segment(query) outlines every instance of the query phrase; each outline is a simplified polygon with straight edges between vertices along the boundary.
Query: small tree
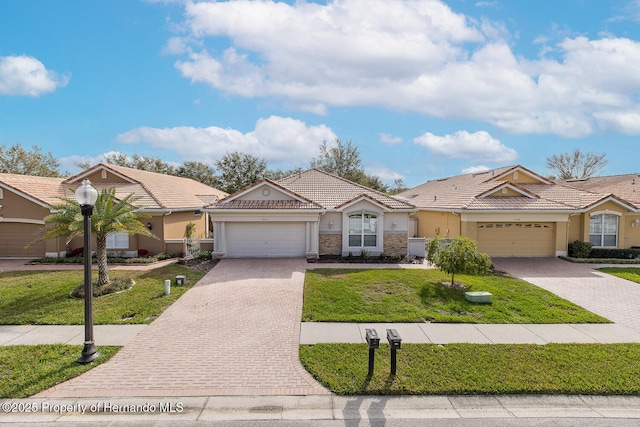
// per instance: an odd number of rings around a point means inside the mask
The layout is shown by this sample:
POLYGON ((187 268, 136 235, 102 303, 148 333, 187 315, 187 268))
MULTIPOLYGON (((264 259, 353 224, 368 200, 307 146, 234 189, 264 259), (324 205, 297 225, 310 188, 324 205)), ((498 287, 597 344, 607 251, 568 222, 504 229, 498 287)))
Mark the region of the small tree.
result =
POLYGON ((582 153, 579 149, 575 149, 572 153, 562 153, 558 155, 553 155, 547 159, 547 167, 556 173, 556 177, 561 180, 568 179, 577 179, 588 178, 594 175, 607 164, 606 153, 582 153))
MULTIPOLYGON (((150 232, 140 220, 148 215, 139 212, 133 203, 138 199, 132 194, 126 196, 120 201, 115 201, 115 187, 102 189, 94 206, 91 224, 91 233, 96 237, 96 252, 98 268, 98 281, 94 284, 99 287, 110 282, 107 263, 107 235, 114 233, 124 233, 151 236, 150 232)), ((84 232, 84 219, 81 213, 81 208, 76 200, 69 198, 60 198, 61 202, 51 205, 52 213, 43 219, 48 226, 44 231, 44 239, 63 237, 67 237, 69 241, 76 237, 82 236, 84 232)))
POLYGON ((454 278, 456 273, 481 274, 486 273, 491 268, 491 258, 486 254, 478 251, 476 241, 465 237, 456 237, 447 242, 441 238, 436 236, 429 243, 427 260, 446 273, 451 275, 451 285, 454 286, 454 278))

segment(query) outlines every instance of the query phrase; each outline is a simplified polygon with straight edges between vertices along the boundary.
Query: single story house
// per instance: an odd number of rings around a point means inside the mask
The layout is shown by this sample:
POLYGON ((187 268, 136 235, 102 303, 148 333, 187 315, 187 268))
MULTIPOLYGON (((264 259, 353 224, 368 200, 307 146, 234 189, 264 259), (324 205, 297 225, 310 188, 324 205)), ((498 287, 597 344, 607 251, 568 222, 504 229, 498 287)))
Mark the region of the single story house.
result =
POLYGON ((567 255, 569 242, 577 241, 590 241, 594 247, 627 248, 640 245, 640 176, 636 174, 563 181, 552 181, 522 166, 516 165, 429 181, 414 188, 402 192, 398 196, 417 206, 419 210, 412 216, 418 220, 417 236, 427 238, 465 236, 477 241, 479 250, 495 257, 530 256, 539 257, 567 255))
POLYGON ((184 249, 184 237, 187 224, 195 223, 194 237, 206 238, 203 249, 213 250, 213 243, 208 215, 202 210, 203 206, 226 196, 224 192, 190 179, 155 173, 107 164, 99 164, 69 178, 57 178, 9 174, 0 174, 0 257, 52 257, 63 256, 69 251, 82 246, 81 238, 66 245, 65 239, 38 240, 44 226, 44 219, 50 212, 51 204, 60 202, 59 196, 75 199, 75 191, 85 179, 89 179, 92 185, 99 191, 107 187, 116 187, 116 199, 132 193, 140 199, 134 203, 150 217, 143 221, 155 237, 120 235, 111 235, 108 239, 108 250, 127 256, 135 256, 139 249, 146 249, 150 254, 167 253, 182 253, 184 249))
POLYGON ((363 251, 371 255, 407 255, 409 215, 416 211, 415 207, 410 203, 317 169, 309 169, 289 176, 276 182, 268 179, 263 179, 224 199, 217 201, 204 209, 210 215, 214 231, 214 257, 301 257, 316 258, 322 255, 360 256, 363 251))

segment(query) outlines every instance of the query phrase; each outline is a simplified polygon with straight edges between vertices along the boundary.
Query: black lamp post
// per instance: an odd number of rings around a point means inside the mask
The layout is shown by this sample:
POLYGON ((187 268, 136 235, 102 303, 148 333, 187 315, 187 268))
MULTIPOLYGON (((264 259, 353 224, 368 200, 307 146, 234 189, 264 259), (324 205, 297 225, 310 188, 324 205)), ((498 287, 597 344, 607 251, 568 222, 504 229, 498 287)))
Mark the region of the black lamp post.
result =
POLYGON ((92 284, 91 263, 91 252, 90 248, 91 244, 91 216, 93 211, 93 207, 97 199, 98 195, 97 191, 92 187, 89 179, 84 179, 81 187, 76 190, 75 194, 84 218, 84 246, 83 250, 84 262, 84 301, 85 323, 85 335, 84 346, 81 357, 77 361, 81 364, 87 364, 98 358, 99 354, 94 343, 93 332, 92 284))

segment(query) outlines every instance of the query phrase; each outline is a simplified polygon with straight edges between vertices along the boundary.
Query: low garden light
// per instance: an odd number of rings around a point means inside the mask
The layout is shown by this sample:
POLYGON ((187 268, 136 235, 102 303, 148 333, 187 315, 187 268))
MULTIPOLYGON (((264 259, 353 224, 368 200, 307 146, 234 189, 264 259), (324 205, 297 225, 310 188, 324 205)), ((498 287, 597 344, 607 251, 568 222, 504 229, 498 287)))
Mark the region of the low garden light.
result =
POLYGON ((99 355, 94 342, 93 331, 93 314, 92 299, 93 293, 92 286, 91 263, 91 216, 93 213, 93 208, 97 200, 98 194, 96 189, 92 187, 89 179, 84 179, 82 184, 75 192, 76 199, 80 206, 82 214, 84 218, 84 246, 83 250, 84 262, 84 304, 85 326, 85 335, 84 346, 81 356, 77 361, 82 364, 86 364, 95 360, 99 355))

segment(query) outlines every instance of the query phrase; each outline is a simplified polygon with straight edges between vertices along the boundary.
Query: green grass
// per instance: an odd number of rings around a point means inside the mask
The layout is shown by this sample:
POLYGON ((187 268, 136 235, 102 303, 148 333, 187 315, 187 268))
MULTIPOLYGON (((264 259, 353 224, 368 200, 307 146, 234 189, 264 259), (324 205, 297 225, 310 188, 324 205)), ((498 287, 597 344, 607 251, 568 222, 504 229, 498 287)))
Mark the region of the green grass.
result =
POLYGON ((640 357, 640 344, 561 344, 533 345, 493 345, 459 344, 442 346, 423 344, 404 344, 397 354, 397 376, 390 376, 390 347, 384 344, 376 353, 374 375, 367 379, 368 361, 368 348, 366 344, 318 344, 313 346, 300 346, 300 359, 305 368, 320 382, 332 391, 341 395, 431 395, 488 394, 556 394, 613 395, 636 395, 640 393, 640 366, 637 362, 640 357))
POLYGON ((105 362, 118 351, 119 347, 99 347, 100 358, 88 365, 80 365, 75 361, 80 357, 83 345, 71 345, 57 344, 51 345, 10 346, 0 347, 0 398, 22 398, 30 396, 77 376, 100 364, 105 362))
MULTIPOLYGON (((83 283, 83 272, 79 270, 68 271, 20 271, 0 273, 0 324, 11 325, 34 324, 84 324, 84 301, 70 298, 69 293, 79 284, 83 283)), ((93 299, 94 324, 133 324, 150 323, 205 274, 173 263, 150 271, 110 271, 110 278, 126 275, 132 277, 136 283, 130 290, 93 299), (176 275, 187 275, 187 286, 172 286, 170 295, 164 296, 164 280, 171 279, 173 284, 176 275)))
POLYGON ((640 268, 635 268, 631 267, 627 268, 617 267, 607 267, 598 269, 599 271, 619 277, 633 282, 640 283, 640 268))
POLYGON ((494 275, 471 276, 467 275, 456 275, 456 282, 463 282, 469 289, 454 289, 442 285, 442 281, 450 281, 450 276, 435 269, 425 270, 404 270, 400 269, 374 270, 320 269, 306 272, 302 321, 369 322, 420 322, 425 321, 455 323, 607 323, 607 320, 551 293, 522 280, 494 275), (475 304, 466 301, 463 293, 467 291, 484 291, 492 293, 493 303, 489 305, 475 304))

